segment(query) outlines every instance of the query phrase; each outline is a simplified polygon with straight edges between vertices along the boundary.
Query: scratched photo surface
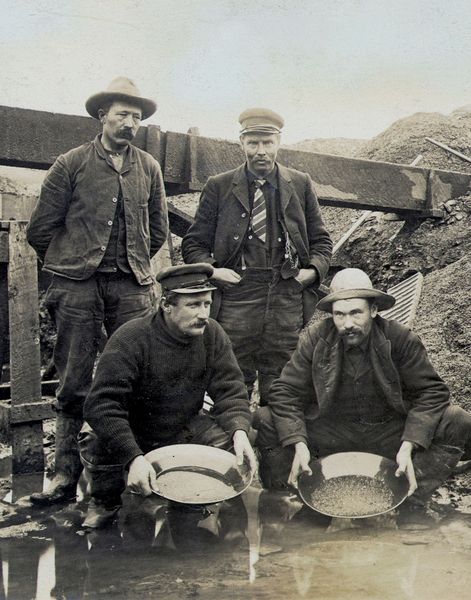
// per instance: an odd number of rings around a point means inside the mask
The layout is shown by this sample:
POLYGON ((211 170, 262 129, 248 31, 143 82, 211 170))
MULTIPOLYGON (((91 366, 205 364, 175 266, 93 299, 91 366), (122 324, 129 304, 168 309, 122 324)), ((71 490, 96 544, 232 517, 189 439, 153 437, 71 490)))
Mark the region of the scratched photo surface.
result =
MULTIPOLYGON (((323 284, 328 287, 334 274, 347 266, 366 270, 375 287, 396 297, 396 305, 381 316, 400 321, 420 336, 432 365, 450 389, 451 403, 471 412, 471 87, 471 5, 466 0, 308 0, 17 0, 0 0, 0 319, 0 598, 193 598, 378 600, 459 600, 469 597, 471 542, 471 477, 462 461, 433 497, 434 505, 420 523, 403 521, 393 511, 371 518, 331 518, 313 510, 294 489, 264 490, 256 481, 234 499, 206 506, 173 504, 155 495, 145 500, 125 492, 118 522, 111 528, 86 533, 82 525, 87 509, 87 481, 79 481, 77 503, 38 509, 28 499, 53 474, 56 418, 51 406, 58 383, 52 356, 56 331, 44 302, 51 275, 42 271, 24 233, 45 176, 57 156, 93 139, 102 129, 88 114, 84 102, 120 75, 134 80, 143 96, 157 102, 157 111, 142 123, 133 143, 160 161, 167 197, 171 234, 152 262, 153 271, 183 262, 181 241, 194 217, 206 179, 244 164, 238 117, 248 107, 266 107, 284 117, 278 163, 310 174, 334 248, 331 267, 323 284)), ((260 393, 256 382, 250 408, 256 409, 260 393)), ((318 324, 327 315, 315 310, 310 325, 318 324)), ((354 497, 361 506, 363 487, 354 497)))

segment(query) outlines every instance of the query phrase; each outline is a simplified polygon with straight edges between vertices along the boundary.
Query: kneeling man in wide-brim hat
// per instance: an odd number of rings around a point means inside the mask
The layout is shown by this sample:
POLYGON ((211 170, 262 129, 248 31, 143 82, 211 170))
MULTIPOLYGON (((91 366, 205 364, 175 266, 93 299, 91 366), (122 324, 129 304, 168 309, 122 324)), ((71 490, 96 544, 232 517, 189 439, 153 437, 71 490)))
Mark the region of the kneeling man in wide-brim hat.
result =
POLYGON ((244 380, 227 335, 217 322, 209 318, 213 286, 208 283, 214 269, 206 263, 164 268, 157 276, 163 292, 158 311, 149 316, 132 320, 121 327, 110 339, 100 359, 92 387, 84 406, 85 424, 79 436, 80 452, 90 486, 91 500, 84 526, 98 527, 108 521, 120 507, 126 479, 129 490, 147 496, 157 489, 155 470, 144 455, 154 449, 175 443, 196 443, 234 451, 241 465, 246 456, 252 468, 256 469, 256 460, 248 438, 251 416, 244 380), (202 411, 206 391, 215 404, 210 413, 202 411))
POLYGON ((330 317, 309 327, 302 335, 294 354, 270 389, 269 406, 259 409, 255 425, 259 430, 257 443, 262 453, 262 478, 267 486, 295 485, 300 472, 310 472, 309 461, 313 458, 339 452, 356 451, 372 452, 397 461, 398 473, 404 472, 409 480, 409 492, 417 500, 426 501, 434 489, 444 481, 461 458, 470 454, 471 416, 461 408, 450 405, 448 388, 434 369, 418 336, 396 321, 382 318, 378 313, 394 306, 395 298, 374 288, 367 274, 359 269, 350 268, 337 272, 331 283, 330 293, 318 303, 318 308, 329 313, 330 317))

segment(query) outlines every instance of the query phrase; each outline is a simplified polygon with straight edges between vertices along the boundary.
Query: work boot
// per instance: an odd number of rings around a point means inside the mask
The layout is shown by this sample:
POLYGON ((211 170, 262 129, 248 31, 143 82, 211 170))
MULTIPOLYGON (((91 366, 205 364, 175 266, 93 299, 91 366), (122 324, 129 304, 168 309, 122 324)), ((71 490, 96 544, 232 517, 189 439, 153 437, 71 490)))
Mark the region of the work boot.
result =
POLYGON ((412 498, 417 501, 425 502, 429 500, 432 494, 439 486, 443 484, 452 473, 463 454, 463 450, 454 446, 432 444, 428 450, 416 454, 413 460, 414 467, 418 485, 417 491, 413 494, 412 498))
POLYGON ((80 460, 77 442, 77 436, 82 424, 82 420, 76 417, 58 413, 56 420, 55 451, 55 474, 47 490, 40 493, 35 493, 30 496, 30 500, 34 506, 47 506, 66 501, 75 499, 77 483, 79 479, 82 468, 80 460))
POLYGON ((259 476, 264 488, 272 490, 287 490, 288 486, 287 481, 290 473, 292 458, 289 452, 282 448, 276 448, 274 449, 259 449, 260 455, 259 476))
POLYGON ((117 514, 121 507, 121 502, 120 498, 111 499, 106 503, 93 498, 89 502, 86 517, 82 524, 82 528, 97 529, 102 529, 111 525, 117 518, 117 514))

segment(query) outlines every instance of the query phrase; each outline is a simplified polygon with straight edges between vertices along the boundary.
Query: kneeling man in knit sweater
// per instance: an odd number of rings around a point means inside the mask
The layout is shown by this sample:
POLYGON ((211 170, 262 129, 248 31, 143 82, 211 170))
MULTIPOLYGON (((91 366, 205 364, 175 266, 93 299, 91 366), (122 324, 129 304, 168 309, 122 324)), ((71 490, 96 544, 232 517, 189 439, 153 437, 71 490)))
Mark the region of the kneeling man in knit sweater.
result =
POLYGON ((234 451, 239 464, 247 457, 254 470, 257 463, 247 435, 251 421, 247 394, 242 374, 236 360, 228 337, 217 322, 209 318, 213 287, 208 283, 214 269, 206 263, 164 268, 157 276, 163 293, 158 311, 152 315, 132 320, 124 325, 111 337, 99 362, 93 384, 84 406, 85 424, 79 436, 81 458, 88 475, 91 497, 85 526, 95 527, 119 509, 127 471, 127 488, 147 497, 157 488, 155 471, 144 455, 155 448, 176 443, 196 443, 234 451), (202 412, 205 391, 212 399, 215 405, 210 415, 202 412))

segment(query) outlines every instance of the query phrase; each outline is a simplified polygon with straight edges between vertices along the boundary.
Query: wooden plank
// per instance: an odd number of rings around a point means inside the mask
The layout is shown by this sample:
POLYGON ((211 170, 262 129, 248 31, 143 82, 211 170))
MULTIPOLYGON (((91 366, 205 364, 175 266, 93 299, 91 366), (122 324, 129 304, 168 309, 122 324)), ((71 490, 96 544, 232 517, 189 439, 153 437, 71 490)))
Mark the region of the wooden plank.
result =
MULTIPOLYGON (((53 397, 58 386, 59 382, 58 380, 50 380, 48 381, 41 381, 41 396, 44 397, 49 396, 53 397)), ((11 389, 10 382, 5 382, 7 383, 0 384, 0 400, 9 400, 11 397, 11 389)))
POLYGON ((187 161, 188 135, 179 133, 167 132, 166 136, 165 155, 165 161, 163 174, 165 183, 176 183, 183 184, 187 183, 188 179, 187 169, 186 165, 187 161))
POLYGON ((31 214, 37 202, 37 196, 33 195, 26 195, 10 193, 2 193, 2 198, 0 218, 4 220, 29 220, 31 214))
POLYGON ((5 437, 9 440, 9 436, 4 433, 8 433, 12 424, 38 422, 47 419, 53 419, 56 415, 52 407, 54 398, 50 397, 46 397, 37 402, 27 403, 12 406, 10 400, 6 400, 0 401, 0 428, 5 437))
MULTIPOLYGON (((314 180, 321 204, 409 214, 435 214, 441 203, 458 195, 463 195, 471 188, 471 174, 434 170, 433 183, 429 182, 430 169, 327 155, 281 148, 279 156, 281 163, 309 173, 314 180)), ((34 111, 0 106, 0 164, 48 168, 57 155, 93 138, 100 129, 100 124, 91 118, 34 111)), ((200 191, 208 177, 235 167, 244 161, 240 143, 172 132, 161 133, 153 126, 140 128, 134 142, 139 147, 146 149, 161 160, 167 192, 200 191)))
MULTIPOLYGON (((23 404, 40 401, 41 397, 38 296, 37 263, 35 253, 26 240, 26 222, 12 222, 10 224, 8 279, 10 350, 11 388, 12 407, 23 404)), ((44 458, 42 444, 42 422, 31 424, 12 424, 13 473, 29 473, 44 470, 44 458)))
POLYGON ((160 127, 155 125, 148 125, 147 130, 145 150, 149 153, 158 161, 162 168, 162 173, 164 169, 164 161, 165 157, 164 152, 164 139, 165 135, 161 131, 160 127))
POLYGON ((9 235, 8 231, 0 231, 0 263, 7 263, 9 260, 9 235))
POLYGON ((55 413, 52 408, 52 399, 42 399, 41 401, 11 406, 10 424, 29 423, 55 418, 55 413))
POLYGON ((396 298, 396 304, 391 308, 381 313, 382 317, 388 319, 394 319, 407 326, 412 328, 414 322, 421 294, 424 277, 419 271, 413 275, 392 287, 388 289, 388 293, 396 298))

